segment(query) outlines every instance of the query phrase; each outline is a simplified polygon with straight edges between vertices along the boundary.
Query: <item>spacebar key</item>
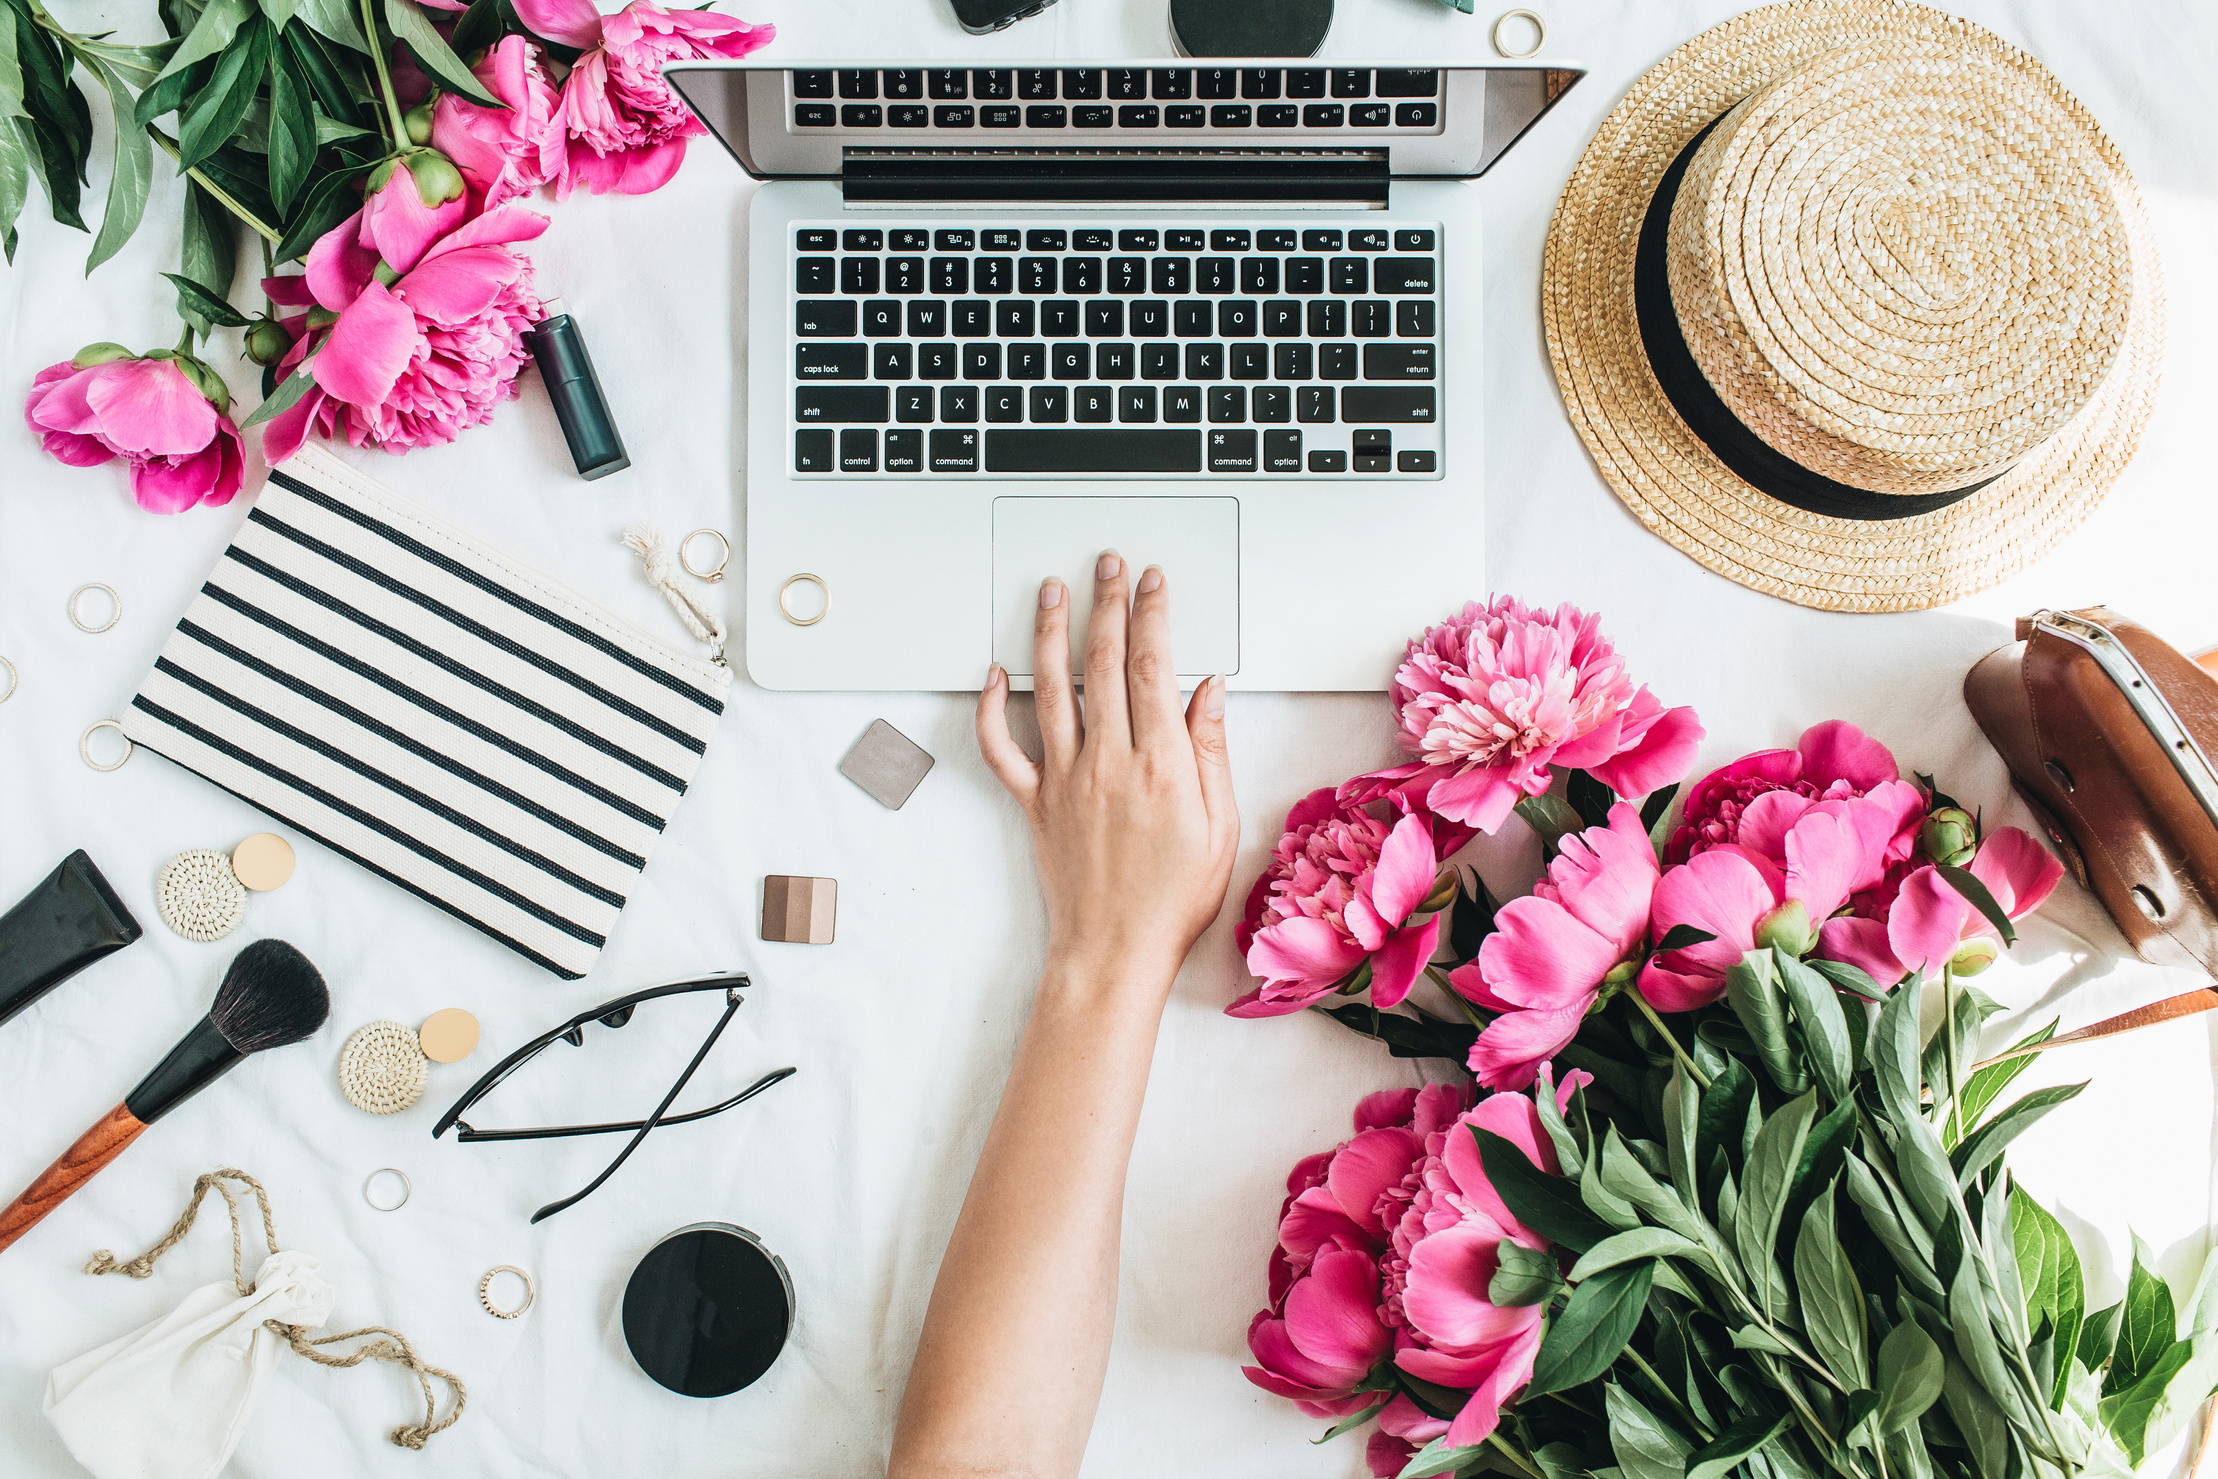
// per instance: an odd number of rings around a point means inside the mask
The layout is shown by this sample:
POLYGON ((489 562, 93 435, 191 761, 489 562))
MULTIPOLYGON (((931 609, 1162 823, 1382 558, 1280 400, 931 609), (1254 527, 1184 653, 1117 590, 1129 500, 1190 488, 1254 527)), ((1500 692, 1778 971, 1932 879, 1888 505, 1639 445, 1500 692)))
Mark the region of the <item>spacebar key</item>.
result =
POLYGON ((1155 473, 1197 472, 1201 470, 1201 434, 1199 429, 1026 429, 989 429, 986 433, 986 469, 991 472, 1036 473, 1065 472, 1155 473))

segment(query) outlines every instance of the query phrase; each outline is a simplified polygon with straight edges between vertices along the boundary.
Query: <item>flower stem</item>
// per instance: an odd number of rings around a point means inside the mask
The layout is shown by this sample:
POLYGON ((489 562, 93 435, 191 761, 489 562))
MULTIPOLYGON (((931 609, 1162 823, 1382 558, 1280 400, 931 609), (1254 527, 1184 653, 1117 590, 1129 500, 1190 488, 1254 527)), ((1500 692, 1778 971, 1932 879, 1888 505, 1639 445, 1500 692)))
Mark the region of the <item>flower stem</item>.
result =
POLYGON ((1651 1004, 1647 1003, 1636 985, 1627 992, 1639 1010, 1670 1046, 1675 1056, 1701 1089, 1711 1088, 1711 1081, 1695 1064, 1689 1055, 1684 1051, 1651 1004))
POLYGON ((379 38, 373 0, 361 0, 360 8, 378 82, 387 111, 395 148, 405 150, 410 144, 404 116, 392 83, 385 49, 379 38))
MULTIPOLYGON (((261 220, 196 167, 182 171, 211 196, 263 238, 266 248, 283 240, 280 232, 261 220)), ((148 124, 147 131, 152 138, 174 162, 181 165, 182 159, 177 145, 158 129, 148 124)))
POLYGON ((1706 1444, 1714 1437, 1676 1393, 1635 1349, 1628 1345, 1623 1353, 1635 1366, 1678 1411, 1706 1444))
POLYGON ((1955 1008, 1955 993, 1952 964, 1943 964, 1944 1012, 1942 1028, 1949 1095, 1948 1109, 1942 1130, 1945 1143, 1954 1145, 1961 1136, 1961 1127, 1959 1065, 1956 1049, 1955 1008), (1958 1127, 1956 1136, 1950 1137, 1948 1130, 1949 1122, 1958 1127))
POLYGON ((181 355, 190 353, 194 347, 195 331, 188 322, 183 328, 183 332, 180 339, 174 348, 176 353, 181 355))
POLYGON ((1497 1431, 1488 1435, 1487 1441, 1493 1445, 1522 1471, 1536 1479, 1545 1479, 1540 1469, 1529 1459, 1513 1447, 1497 1431))
POLYGON ((1435 966, 1428 964, 1425 968, 1426 976, 1435 983, 1458 1008, 1472 1025, 1482 1031, 1490 1025, 1491 1019, 1482 1016, 1464 996, 1456 990, 1446 974, 1442 972, 1435 966))

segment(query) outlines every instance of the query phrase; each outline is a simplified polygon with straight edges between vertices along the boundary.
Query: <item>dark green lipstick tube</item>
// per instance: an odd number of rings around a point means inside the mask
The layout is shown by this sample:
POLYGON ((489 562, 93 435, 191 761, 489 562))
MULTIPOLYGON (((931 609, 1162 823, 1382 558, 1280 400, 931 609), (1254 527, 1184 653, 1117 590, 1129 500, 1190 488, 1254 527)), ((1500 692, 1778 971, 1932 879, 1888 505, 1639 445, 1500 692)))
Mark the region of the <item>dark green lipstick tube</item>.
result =
POLYGON ((586 479, 596 479, 629 467, 629 459, 612 418, 579 327, 558 297, 544 302, 545 317, 525 337, 555 411, 578 475, 586 479))

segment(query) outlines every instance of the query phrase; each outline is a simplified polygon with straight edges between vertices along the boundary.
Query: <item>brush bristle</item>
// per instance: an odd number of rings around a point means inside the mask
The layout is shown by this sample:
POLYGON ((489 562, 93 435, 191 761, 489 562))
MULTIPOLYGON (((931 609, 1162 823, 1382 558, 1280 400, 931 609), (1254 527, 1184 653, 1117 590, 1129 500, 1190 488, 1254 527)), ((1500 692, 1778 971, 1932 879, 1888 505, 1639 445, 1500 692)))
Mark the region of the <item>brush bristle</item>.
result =
POLYGON ((299 950, 283 941, 268 939, 250 944, 232 960, 208 1016, 225 1039, 240 1054, 251 1054, 302 1040, 317 1031, 327 1019, 330 1008, 329 991, 321 974, 299 950))

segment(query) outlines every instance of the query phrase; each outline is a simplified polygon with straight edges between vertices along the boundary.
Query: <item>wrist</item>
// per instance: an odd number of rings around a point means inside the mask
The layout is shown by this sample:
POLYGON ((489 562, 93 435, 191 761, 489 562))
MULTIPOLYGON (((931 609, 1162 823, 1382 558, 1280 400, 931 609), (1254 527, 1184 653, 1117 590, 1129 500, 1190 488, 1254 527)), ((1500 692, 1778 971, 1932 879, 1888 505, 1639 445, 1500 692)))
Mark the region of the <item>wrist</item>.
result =
POLYGON ((1040 985, 1040 996, 1119 1004, 1138 1002, 1160 1005, 1167 997, 1182 960, 1127 947, 1102 946, 1081 942, 1051 941, 1040 985))

